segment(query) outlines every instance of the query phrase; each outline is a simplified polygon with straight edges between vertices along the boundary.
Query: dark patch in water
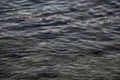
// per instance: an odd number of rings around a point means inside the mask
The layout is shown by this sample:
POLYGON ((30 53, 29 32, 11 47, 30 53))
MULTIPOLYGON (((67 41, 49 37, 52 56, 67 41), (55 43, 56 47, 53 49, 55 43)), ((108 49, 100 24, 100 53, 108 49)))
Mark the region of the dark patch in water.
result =
POLYGON ((59 33, 49 32, 43 32, 45 33, 40 33, 36 35, 32 35, 32 37, 40 39, 54 39, 59 37, 63 35, 64 34, 59 33))
POLYGON ((43 3, 43 1, 41 0, 28 0, 36 4, 43 3))
MULTIPOLYGON (((36 24, 36 22, 32 24, 31 23, 27 24, 27 23, 22 24, 21 22, 21 25, 17 26, 13 26, 5 27, 5 29, 13 31, 11 30, 19 30, 17 31, 23 30, 36 28, 40 27, 51 26, 56 26, 61 25, 65 25, 69 22, 59 21, 54 21, 52 22, 48 23, 50 22, 45 23, 47 22, 43 23, 45 22, 37 22, 36 24)), ((20 19, 19 21, 21 21, 20 19)))
POLYGON ((52 72, 42 72, 37 75, 44 78, 54 78, 58 77, 58 73, 52 72))
POLYGON ((10 54, 12 53, 4 55, 4 57, 11 58, 19 58, 23 57, 23 55, 14 53, 10 54))
POLYGON ((91 49, 89 54, 92 54, 96 56, 104 56, 102 55, 107 54, 107 52, 103 50, 93 49, 91 49))

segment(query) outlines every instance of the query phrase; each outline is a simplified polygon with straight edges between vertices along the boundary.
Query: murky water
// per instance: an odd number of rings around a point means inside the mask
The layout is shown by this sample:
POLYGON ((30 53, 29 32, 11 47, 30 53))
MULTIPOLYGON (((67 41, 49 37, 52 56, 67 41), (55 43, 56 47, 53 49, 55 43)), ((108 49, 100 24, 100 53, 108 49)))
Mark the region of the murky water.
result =
POLYGON ((120 80, 120 22, 120 0, 0 0, 0 80, 120 80))

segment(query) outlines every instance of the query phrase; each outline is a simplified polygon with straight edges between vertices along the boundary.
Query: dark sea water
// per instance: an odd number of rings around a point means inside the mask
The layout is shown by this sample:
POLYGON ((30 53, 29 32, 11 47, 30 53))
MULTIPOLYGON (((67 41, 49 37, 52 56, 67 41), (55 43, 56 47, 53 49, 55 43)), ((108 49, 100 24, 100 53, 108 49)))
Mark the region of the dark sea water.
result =
POLYGON ((0 80, 120 80, 120 0, 0 0, 0 80))

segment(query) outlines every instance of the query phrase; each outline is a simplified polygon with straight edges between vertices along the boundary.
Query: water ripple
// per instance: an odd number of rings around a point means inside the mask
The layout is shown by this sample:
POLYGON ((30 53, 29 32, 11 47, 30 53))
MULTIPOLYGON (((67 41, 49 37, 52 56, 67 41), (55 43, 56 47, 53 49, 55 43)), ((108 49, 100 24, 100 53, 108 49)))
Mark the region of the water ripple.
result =
POLYGON ((0 80, 120 80, 120 70, 119 66, 120 60, 120 20, 120 0, 74 0, 76 1, 70 0, 13 0, 1 0, 0 3, 0 55, 0 80))

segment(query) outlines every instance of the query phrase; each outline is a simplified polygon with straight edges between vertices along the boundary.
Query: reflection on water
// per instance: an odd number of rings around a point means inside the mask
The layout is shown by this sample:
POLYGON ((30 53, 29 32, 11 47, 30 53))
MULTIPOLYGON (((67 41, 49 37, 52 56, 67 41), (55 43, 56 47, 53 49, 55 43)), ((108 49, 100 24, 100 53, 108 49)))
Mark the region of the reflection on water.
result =
POLYGON ((0 3, 0 80, 120 80, 120 40, 120 0, 73 0, 16 0, 1 0, 0 3))

